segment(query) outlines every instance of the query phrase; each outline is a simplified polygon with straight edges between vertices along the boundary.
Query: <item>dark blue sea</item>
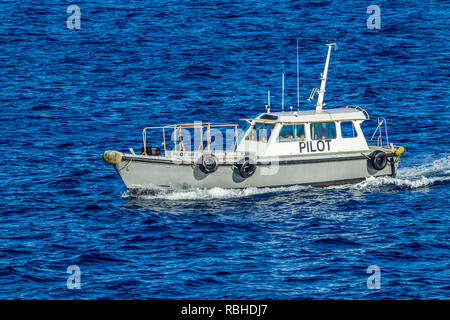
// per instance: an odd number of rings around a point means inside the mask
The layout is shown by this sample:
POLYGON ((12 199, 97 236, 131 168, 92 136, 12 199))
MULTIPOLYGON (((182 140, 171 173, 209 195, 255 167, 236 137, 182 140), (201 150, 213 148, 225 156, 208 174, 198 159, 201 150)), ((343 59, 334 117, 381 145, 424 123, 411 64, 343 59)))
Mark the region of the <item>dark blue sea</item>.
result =
POLYGON ((434 0, 390 1, 203 1, 17 1, 3 0, 0 4, 0 152, 3 159, 0 172, 0 299, 450 299, 450 204, 448 198, 450 187, 449 79, 450 55, 449 36, 450 2, 434 0), (370 179, 358 184, 324 188, 297 186, 271 189, 213 190, 171 188, 136 197, 131 196, 112 167, 101 161, 102 152, 110 148, 127 153, 129 146, 140 151, 142 127, 195 121, 233 122, 265 111, 268 87, 271 92, 272 112, 281 110, 281 74, 285 73, 285 105, 296 105, 296 43, 299 39, 300 109, 314 109, 307 99, 312 88, 319 86, 327 49, 325 42, 337 42, 340 50, 332 52, 325 97, 326 109, 352 104, 366 108, 373 119, 364 124, 369 138, 377 123, 377 117, 387 117, 390 140, 406 148, 397 178, 370 179), (77 4, 81 12, 81 29, 67 28, 67 6, 77 4), (381 29, 367 29, 368 6, 380 6, 381 29), (79 289, 68 289, 69 265, 80 269, 79 289), (368 266, 378 266, 379 289, 368 289, 368 266))

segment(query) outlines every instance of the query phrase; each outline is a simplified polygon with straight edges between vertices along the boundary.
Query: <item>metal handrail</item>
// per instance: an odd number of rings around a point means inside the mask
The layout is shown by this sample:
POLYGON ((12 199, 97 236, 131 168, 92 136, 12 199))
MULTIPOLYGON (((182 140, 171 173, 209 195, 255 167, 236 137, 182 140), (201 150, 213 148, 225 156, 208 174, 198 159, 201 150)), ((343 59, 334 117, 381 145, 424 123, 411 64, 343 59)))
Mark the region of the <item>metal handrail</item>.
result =
POLYGON ((385 131, 386 145, 389 146, 389 140, 387 126, 387 120, 383 117, 377 119, 378 124, 370 140, 371 141, 373 141, 374 136, 376 135, 377 131, 379 131, 379 134, 377 138, 377 146, 382 147, 383 147, 383 136, 381 127, 384 123, 385 131))
POLYGON ((188 123, 176 124, 161 126, 151 126, 143 128, 142 134, 143 140, 144 155, 147 155, 146 151, 147 151, 146 145, 147 139, 147 130, 154 129, 162 129, 163 139, 164 152, 164 156, 167 156, 165 133, 165 130, 170 129, 174 129, 174 138, 175 150, 177 147, 177 131, 179 131, 179 137, 180 149, 182 148, 185 152, 185 148, 183 143, 181 129, 200 129, 200 138, 201 144, 198 151, 204 152, 203 137, 203 129, 206 128, 207 130, 207 149, 210 153, 211 134, 210 129, 220 127, 234 127, 235 136, 234 141, 233 151, 236 151, 238 143, 237 124, 216 123, 210 122, 205 123, 201 122, 202 123, 188 123))
POLYGON ((308 123, 319 123, 326 122, 347 121, 355 121, 362 120, 360 121, 369 120, 366 118, 361 118, 341 119, 327 119, 311 121, 309 120, 296 121, 290 120, 278 120, 258 119, 246 118, 242 118, 238 120, 250 122, 254 121, 260 123, 274 123, 287 124, 308 123))
POLYGON ((346 108, 353 108, 361 111, 366 115, 366 119, 364 120, 370 120, 370 118, 369 114, 366 110, 359 106, 355 105, 347 105, 343 107, 346 108))

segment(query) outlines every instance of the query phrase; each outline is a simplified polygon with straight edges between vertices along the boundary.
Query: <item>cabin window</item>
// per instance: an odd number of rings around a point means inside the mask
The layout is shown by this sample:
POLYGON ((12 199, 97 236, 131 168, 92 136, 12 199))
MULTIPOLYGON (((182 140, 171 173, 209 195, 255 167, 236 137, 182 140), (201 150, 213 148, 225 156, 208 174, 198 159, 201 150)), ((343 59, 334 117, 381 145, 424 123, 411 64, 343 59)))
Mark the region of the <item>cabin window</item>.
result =
POLYGON ((304 126, 303 124, 299 125, 288 125, 284 124, 280 130, 280 131, 278 139, 279 142, 288 142, 304 140, 305 138, 305 131, 304 126))
POLYGON ((353 122, 351 121, 343 121, 340 123, 341 129, 341 134, 342 138, 353 138, 357 137, 357 133, 353 122))
POLYGON ((274 124, 256 123, 254 125, 250 127, 249 132, 249 133, 246 138, 246 140, 264 142, 268 142, 269 139, 272 131, 275 125, 274 124))
POLYGON ((318 140, 335 139, 336 137, 336 127, 334 122, 320 122, 318 123, 311 123, 310 128, 311 132, 311 136, 313 140, 318 140))

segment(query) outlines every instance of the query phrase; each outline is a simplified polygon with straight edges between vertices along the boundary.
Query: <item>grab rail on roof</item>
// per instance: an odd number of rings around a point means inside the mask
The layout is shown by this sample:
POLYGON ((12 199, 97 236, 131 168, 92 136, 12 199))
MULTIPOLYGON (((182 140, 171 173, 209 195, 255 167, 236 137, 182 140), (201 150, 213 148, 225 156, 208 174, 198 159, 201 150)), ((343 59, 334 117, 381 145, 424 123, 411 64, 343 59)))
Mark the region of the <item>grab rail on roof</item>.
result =
POLYGON ((369 114, 366 110, 359 106, 355 105, 347 105, 343 107, 346 108, 351 108, 362 111, 365 115, 366 116, 366 120, 370 120, 370 118, 369 114))

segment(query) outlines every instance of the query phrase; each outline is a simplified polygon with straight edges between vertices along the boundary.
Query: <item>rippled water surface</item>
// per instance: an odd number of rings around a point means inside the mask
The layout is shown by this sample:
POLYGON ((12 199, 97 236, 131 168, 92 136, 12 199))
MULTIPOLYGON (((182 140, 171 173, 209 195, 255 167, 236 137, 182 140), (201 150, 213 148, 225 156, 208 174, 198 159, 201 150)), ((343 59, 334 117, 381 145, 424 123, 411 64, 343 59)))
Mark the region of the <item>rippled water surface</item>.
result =
MULTIPOLYGON (((81 30, 69 30, 66 26, 67 4, 47 1, 32 4, 5 0, 0 3, 0 120, 0 150, 4 159, 0 176, 0 193, 3 203, 0 212, 0 298, 49 299, 185 299, 399 299, 450 299, 449 204, 450 157, 449 149, 449 5, 442 1, 377 1, 381 9, 381 30, 366 29, 368 1, 113 1, 75 1, 81 8, 81 30), (326 52, 325 41, 336 41, 340 49, 332 54, 325 98, 328 108, 352 104, 364 106, 374 119, 381 115, 388 118, 390 140, 407 147, 397 178, 370 179, 355 185, 324 188, 299 187, 245 190, 161 188, 143 196, 130 197, 115 171, 100 160, 105 149, 127 150, 129 146, 139 150, 142 126, 205 120, 226 122, 263 112, 268 85, 272 94, 272 111, 281 106, 281 73, 286 73, 286 105, 296 105, 296 38, 300 40, 300 85, 302 110, 314 108, 306 100, 311 89, 318 86, 326 52), (66 285, 68 265, 78 265, 81 270, 81 290, 68 290, 66 285), (380 266, 381 289, 369 290, 366 284, 368 265, 380 266)), ((375 119, 365 124, 368 134, 376 127, 375 119)))

